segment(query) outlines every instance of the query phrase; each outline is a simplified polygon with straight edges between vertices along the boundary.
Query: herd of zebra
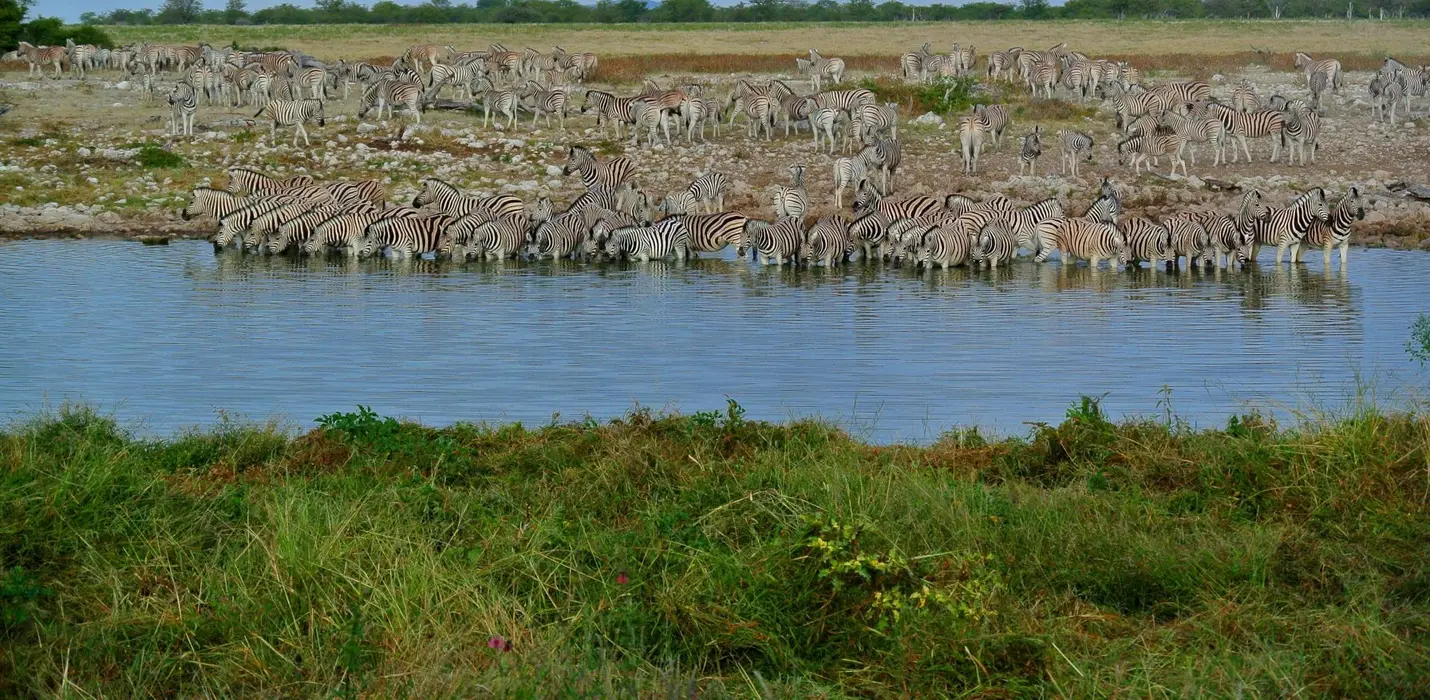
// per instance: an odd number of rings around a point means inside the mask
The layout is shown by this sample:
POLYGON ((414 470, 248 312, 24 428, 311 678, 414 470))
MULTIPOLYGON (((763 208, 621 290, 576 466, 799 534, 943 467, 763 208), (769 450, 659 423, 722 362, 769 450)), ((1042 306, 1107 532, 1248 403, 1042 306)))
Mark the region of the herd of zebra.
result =
MULTIPOLYGON (((196 110, 203 103, 258 107, 275 139, 278 127, 292 127, 294 143, 311 144, 306 124, 326 125, 325 102, 340 90, 345 100, 357 86, 360 98, 356 116, 393 117, 399 109, 420 124, 422 112, 449 89, 481 111, 484 128, 494 120, 513 129, 521 111, 565 129, 568 113, 594 114, 603 134, 614 125, 617 139, 628 125, 635 145, 643 134, 653 147, 660 133, 670 146, 672 127, 689 142, 745 117, 747 135, 772 139, 776 125, 783 122, 785 135, 805 127, 832 157, 837 140, 845 151, 887 138, 897 143, 898 108, 864 88, 841 89, 846 62, 811 49, 795 65, 814 90, 804 93, 788 80, 737 79, 720 98, 711 87, 695 84, 663 87, 648 79, 642 92, 625 98, 604 90, 573 88, 592 76, 599 62, 594 54, 568 52, 558 46, 546 54, 529 48, 517 53, 495 43, 485 51, 460 51, 451 46, 414 45, 389 65, 340 60, 330 65, 296 51, 244 52, 229 48, 145 44, 112 50, 70 43, 65 47, 37 47, 23 43, 14 55, 29 63, 31 72, 109 68, 142 76, 150 89, 161 72, 177 73, 177 80, 165 92, 171 108, 170 133, 192 135, 196 110), (826 78, 837 88, 821 89, 826 78)), ((1228 161, 1252 160, 1248 139, 1271 139, 1271 163, 1285 150, 1288 164, 1315 162, 1322 125, 1322 94, 1343 87, 1344 73, 1339 62, 1297 53, 1294 64, 1305 72, 1308 99, 1291 99, 1273 94, 1264 106, 1253 85, 1245 79, 1234 85, 1227 103, 1212 97, 1211 85, 1196 80, 1146 85, 1137 67, 1072 51, 1064 41, 1043 52, 1016 47, 986 55, 984 73, 989 84, 1021 81, 1031 93, 1052 99, 1054 88, 1065 88, 1080 101, 1100 97, 1115 116, 1117 161, 1139 173, 1170 161, 1172 174, 1196 164, 1198 144, 1211 146, 1214 166, 1228 161)), ((1390 57, 1367 85, 1376 118, 1395 122, 1398 109, 1430 91, 1430 70, 1409 67, 1390 57)), ((998 146, 1009 126, 1008 105, 981 103, 957 121, 956 140, 966 173, 975 173, 986 142, 998 146)), ((898 60, 906 80, 972 76, 980 58, 975 47, 953 44, 949 55, 936 54, 928 43, 898 60)), ((1094 143, 1091 133, 1059 131, 1063 173, 1077 174, 1078 162, 1091 159, 1094 143)), ((1042 129, 1021 136, 1019 170, 1035 173, 1044 146, 1042 129)))
POLYGON ((385 187, 376 181, 319 184, 306 175, 281 180, 247 167, 230 168, 228 188, 197 187, 182 215, 186 219, 204 217, 217 221, 216 250, 235 244, 253 252, 317 254, 340 250, 360 258, 385 253, 401 258, 427 254, 455 260, 484 259, 677 260, 734 247, 737 255, 768 264, 842 265, 856 258, 931 267, 1008 265, 1025 250, 1039 263, 1057 253, 1065 268, 1083 259, 1096 269, 1104 259, 1118 266, 1235 266, 1256 262, 1262 246, 1275 246, 1278 266, 1287 253, 1295 264, 1305 248, 1321 248, 1328 269, 1336 247, 1344 268, 1352 225, 1365 215, 1360 189, 1352 187, 1332 205, 1320 187, 1302 193, 1284 207, 1266 204, 1257 190, 1246 190, 1235 212, 1189 211, 1163 218, 1124 217, 1118 189, 1104 177, 1096 200, 1079 216, 1069 216, 1057 197, 1022 206, 998 194, 976 201, 964 195, 885 197, 867 180, 856 189, 852 215, 808 216, 802 166, 791 166, 792 184, 778 189, 771 221, 723 209, 729 177, 713 171, 657 203, 633 185, 634 163, 624 156, 599 161, 587 148, 571 146, 565 172, 578 174, 586 191, 560 213, 548 198, 529 204, 512 195, 472 196, 441 180, 429 177, 409 206, 388 206, 385 187))

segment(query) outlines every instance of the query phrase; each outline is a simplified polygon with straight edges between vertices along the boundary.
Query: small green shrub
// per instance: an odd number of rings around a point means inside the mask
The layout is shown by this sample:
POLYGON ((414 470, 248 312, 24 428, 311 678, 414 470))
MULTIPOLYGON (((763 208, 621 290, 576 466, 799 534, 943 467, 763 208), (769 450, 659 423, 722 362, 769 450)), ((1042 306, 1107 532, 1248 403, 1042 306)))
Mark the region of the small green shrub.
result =
POLYGON ((894 103, 910 115, 932 112, 945 115, 968 110, 974 104, 973 89, 978 83, 972 78, 941 79, 931 84, 908 83, 894 78, 878 78, 861 80, 860 87, 873 91, 879 103, 894 103))
POLYGON ((162 168, 177 168, 186 166, 186 161, 180 156, 158 145, 149 143, 132 143, 124 146, 125 149, 138 149, 135 159, 136 163, 142 167, 149 169, 162 168))

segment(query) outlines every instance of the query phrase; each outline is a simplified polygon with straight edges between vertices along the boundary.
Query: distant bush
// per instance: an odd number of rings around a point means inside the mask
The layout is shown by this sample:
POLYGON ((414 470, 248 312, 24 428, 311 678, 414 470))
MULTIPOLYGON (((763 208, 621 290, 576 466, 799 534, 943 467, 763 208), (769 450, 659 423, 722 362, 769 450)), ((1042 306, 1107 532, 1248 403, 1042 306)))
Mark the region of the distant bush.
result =
POLYGON ((42 17, 20 25, 19 39, 37 45, 63 46, 68 39, 78 44, 91 44, 106 48, 113 48, 116 44, 106 31, 100 27, 87 25, 66 25, 60 18, 42 17))

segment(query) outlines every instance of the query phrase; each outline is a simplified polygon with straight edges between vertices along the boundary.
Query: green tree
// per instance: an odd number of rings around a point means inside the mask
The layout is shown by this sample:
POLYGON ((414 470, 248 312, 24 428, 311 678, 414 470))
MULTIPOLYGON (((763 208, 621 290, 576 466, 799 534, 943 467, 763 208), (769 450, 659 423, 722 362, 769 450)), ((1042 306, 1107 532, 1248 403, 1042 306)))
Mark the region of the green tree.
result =
POLYGON ((224 12, 225 23, 234 24, 247 17, 246 3, 245 0, 227 0, 224 12))
POLYGON ((691 22, 710 21, 714 15, 714 9, 708 0, 663 0, 653 14, 654 18, 658 21, 669 22, 691 22))
POLYGON ((0 0, 0 50, 7 51, 16 48, 20 36, 21 28, 31 0, 0 0))
POLYGON ((1049 13, 1049 3, 1045 0, 1020 0, 1019 7, 1021 16, 1027 19, 1042 19, 1048 17, 1049 13))
POLYGON ((203 9, 201 0, 164 0, 158 15, 158 21, 163 24, 190 24, 197 21, 203 9))

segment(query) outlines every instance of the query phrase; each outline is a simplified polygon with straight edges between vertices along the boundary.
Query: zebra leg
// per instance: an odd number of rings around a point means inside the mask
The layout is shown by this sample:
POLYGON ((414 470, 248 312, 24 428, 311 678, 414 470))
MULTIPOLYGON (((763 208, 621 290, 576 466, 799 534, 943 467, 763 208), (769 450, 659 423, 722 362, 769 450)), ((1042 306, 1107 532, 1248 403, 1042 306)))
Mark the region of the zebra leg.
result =
POLYGON ((1278 244, 1277 251, 1275 261, 1278 267, 1279 267, 1282 262, 1283 256, 1287 249, 1287 244, 1283 242, 1278 244))

